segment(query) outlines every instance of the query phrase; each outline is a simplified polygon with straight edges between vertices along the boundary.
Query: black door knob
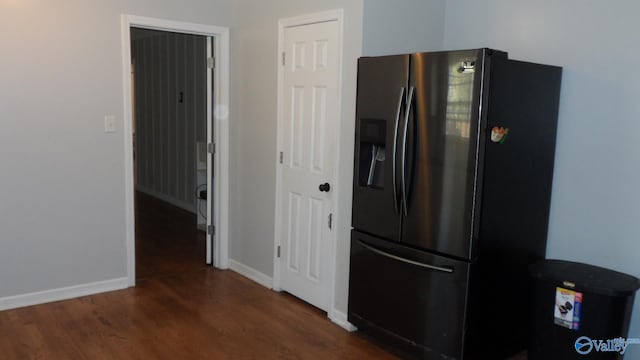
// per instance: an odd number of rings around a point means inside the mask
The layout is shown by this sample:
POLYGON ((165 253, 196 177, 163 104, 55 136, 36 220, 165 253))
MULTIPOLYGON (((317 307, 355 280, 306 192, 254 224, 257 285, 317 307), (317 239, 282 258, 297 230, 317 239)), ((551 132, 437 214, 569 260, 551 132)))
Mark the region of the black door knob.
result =
POLYGON ((322 192, 329 192, 331 187, 329 183, 325 183, 320 185, 319 186, 319 190, 322 192))

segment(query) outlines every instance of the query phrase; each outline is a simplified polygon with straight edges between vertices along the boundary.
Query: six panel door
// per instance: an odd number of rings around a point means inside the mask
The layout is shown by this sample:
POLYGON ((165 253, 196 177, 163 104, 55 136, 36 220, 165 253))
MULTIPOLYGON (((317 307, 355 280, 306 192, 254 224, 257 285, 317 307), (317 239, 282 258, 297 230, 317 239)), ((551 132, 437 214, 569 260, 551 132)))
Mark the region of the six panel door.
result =
POLYGON ((331 226, 335 192, 333 188, 336 162, 337 135, 339 112, 339 25, 337 21, 319 23, 286 28, 284 33, 286 57, 283 85, 283 113, 281 150, 280 217, 281 221, 280 232, 281 253, 280 264, 281 288, 323 310, 328 310, 329 280, 329 251, 331 226))

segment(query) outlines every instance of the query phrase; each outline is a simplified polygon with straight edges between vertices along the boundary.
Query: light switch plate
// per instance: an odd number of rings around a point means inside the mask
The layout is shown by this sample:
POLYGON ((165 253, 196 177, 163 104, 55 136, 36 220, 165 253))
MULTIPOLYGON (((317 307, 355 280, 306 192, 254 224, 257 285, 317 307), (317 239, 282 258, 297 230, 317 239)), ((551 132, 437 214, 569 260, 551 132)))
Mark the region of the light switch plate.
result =
POLYGON ((115 116, 111 115, 106 115, 104 118, 104 132, 107 133, 113 133, 116 131, 115 122, 115 116))

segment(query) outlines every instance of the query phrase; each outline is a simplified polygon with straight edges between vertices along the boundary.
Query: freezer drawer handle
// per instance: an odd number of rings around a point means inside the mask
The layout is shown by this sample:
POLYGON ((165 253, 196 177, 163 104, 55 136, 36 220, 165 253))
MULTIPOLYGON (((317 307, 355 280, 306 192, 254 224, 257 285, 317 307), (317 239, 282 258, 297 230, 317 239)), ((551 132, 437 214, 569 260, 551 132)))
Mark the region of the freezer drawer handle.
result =
POLYGON ((455 271, 449 267, 444 267, 426 264, 407 259, 390 254, 384 251, 378 249, 367 244, 360 240, 357 240, 360 245, 371 251, 383 256, 399 261, 409 264, 429 269, 448 273, 452 273, 455 271))
POLYGON ((398 203, 397 184, 397 170, 396 165, 397 149, 397 145, 399 125, 400 116, 402 108, 402 101, 404 96, 405 88, 401 86, 396 116, 394 133, 393 148, 392 168, 393 174, 392 179, 393 189, 393 193, 394 205, 395 213, 399 213, 398 203))

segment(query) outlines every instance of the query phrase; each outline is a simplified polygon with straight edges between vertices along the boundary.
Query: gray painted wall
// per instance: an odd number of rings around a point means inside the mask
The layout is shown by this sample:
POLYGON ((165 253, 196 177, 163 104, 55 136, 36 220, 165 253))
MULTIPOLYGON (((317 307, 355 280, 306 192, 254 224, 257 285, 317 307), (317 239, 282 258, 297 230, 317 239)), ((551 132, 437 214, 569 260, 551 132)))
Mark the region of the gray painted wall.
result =
POLYGON ((135 103, 137 189, 195 213, 196 196, 196 142, 206 142, 206 37, 141 29, 136 29, 132 34, 132 55, 135 71, 135 103), (179 101, 179 92, 183 92, 183 102, 179 101))
MULTIPOLYGON (((231 257, 271 276, 272 272, 276 134, 277 19, 332 8, 345 7, 344 103, 340 145, 342 182, 338 199, 343 218, 337 220, 338 249, 337 309, 346 310, 348 251, 355 102, 356 59, 362 51, 363 0, 312 2, 278 0, 267 3, 247 0, 191 0, 188 4, 165 0, 70 0, 54 2, 17 1, 3 4, 0 13, 0 42, 4 46, 0 65, 0 101, 3 129, 0 133, 0 297, 28 293, 126 276, 124 170, 124 139, 122 131, 122 70, 120 48, 120 13, 125 13, 232 27, 231 194, 231 257), (103 134, 103 115, 115 114, 119 125, 117 134, 103 134)), ((549 256, 588 262, 639 275, 637 255, 640 251, 633 225, 639 217, 640 193, 636 188, 640 175, 634 156, 639 130, 638 73, 633 70, 639 51, 634 37, 639 31, 636 18, 640 5, 628 0, 610 4, 594 0, 568 1, 447 0, 443 48, 495 47, 508 50, 513 57, 565 66, 549 244, 549 256)), ((366 45, 369 54, 401 51, 395 41, 403 41, 400 31, 397 40, 390 38, 384 44, 366 45)), ((631 336, 640 336, 640 311, 637 306, 631 336)), ((434 34, 441 31, 442 23, 435 21, 433 30, 434 34)), ((431 49, 431 42, 415 45, 431 49)), ((433 11, 437 14, 440 8, 436 1, 433 11)))
POLYGON ((407 53, 411 52, 440 50, 443 44, 445 16, 445 0, 404 0, 400 1, 378 0, 364 0, 363 33, 363 55, 372 56, 407 53))
POLYGON ((337 190, 338 210, 336 218, 338 278, 336 286, 337 308, 345 312, 347 308, 347 297, 349 241, 355 110, 356 75, 356 59, 361 55, 362 23, 362 0, 331 0, 319 2, 291 0, 278 0, 263 2, 248 0, 238 0, 233 2, 236 27, 232 33, 233 58, 233 102, 231 126, 231 177, 230 202, 231 210, 230 257, 269 275, 273 275, 274 224, 277 122, 277 115, 278 19, 344 7, 344 41, 343 104, 341 124, 340 147, 341 161, 340 165, 341 183, 337 190))
POLYGON ((0 42, 3 48, 0 60, 0 111, 3 129, 0 133, 0 240, 0 298, 117 278, 126 277, 125 203, 123 112, 123 96, 120 17, 122 13, 224 26, 231 26, 231 0, 190 0, 188 7, 182 2, 163 0, 66 0, 62 1, 4 1, 0 6, 0 42), (104 118, 106 114, 116 115, 117 130, 116 134, 104 134, 104 118))
MULTIPOLYGON (((564 66, 548 247, 548 257, 584 262, 640 276, 640 245, 637 227, 640 211, 638 148, 640 129, 640 89, 640 74, 635 67, 640 54, 637 39, 640 29, 637 15, 640 11, 640 3, 628 0, 613 3, 593 0, 536 1, 512 0, 447 0, 447 15, 444 47, 449 48, 492 47, 509 51, 511 57, 564 66)), ((640 337, 640 305, 637 300, 629 337, 640 337)), ((640 358, 640 348, 631 346, 626 358, 640 358)))

